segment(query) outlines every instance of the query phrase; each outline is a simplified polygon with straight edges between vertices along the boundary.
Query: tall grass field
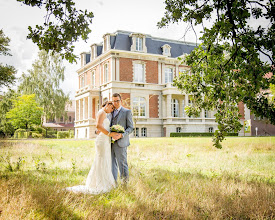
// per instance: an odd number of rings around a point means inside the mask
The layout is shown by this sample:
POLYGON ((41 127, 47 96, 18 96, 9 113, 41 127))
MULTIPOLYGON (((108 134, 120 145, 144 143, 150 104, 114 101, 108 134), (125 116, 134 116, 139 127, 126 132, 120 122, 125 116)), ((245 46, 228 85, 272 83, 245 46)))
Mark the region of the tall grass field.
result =
POLYGON ((128 159, 130 178, 128 185, 120 185, 108 193, 97 195, 76 194, 63 190, 69 186, 84 184, 95 155, 94 140, 0 140, 0 219, 126 219, 275 219, 275 137, 233 137, 225 139, 222 149, 215 149, 212 145, 212 138, 197 138, 143 138, 131 139, 131 144, 128 148, 128 159))

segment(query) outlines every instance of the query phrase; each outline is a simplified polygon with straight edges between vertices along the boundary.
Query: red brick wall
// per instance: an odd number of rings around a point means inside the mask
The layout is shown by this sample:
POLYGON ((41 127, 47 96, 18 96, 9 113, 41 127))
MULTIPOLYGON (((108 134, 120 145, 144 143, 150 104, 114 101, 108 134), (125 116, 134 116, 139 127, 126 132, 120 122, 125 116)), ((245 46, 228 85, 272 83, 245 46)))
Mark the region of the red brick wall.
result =
POLYGON ((244 106, 243 102, 239 102, 238 104, 239 112, 242 116, 241 115, 240 119, 244 119, 245 117, 244 118, 245 115, 244 110, 244 106))
POLYGON ((146 61, 146 66, 145 64, 146 72, 146 82, 149 83, 153 83, 158 84, 158 62, 156 61, 146 61))
POLYGON ((149 95, 149 117, 152 118, 157 118, 159 117, 158 112, 159 107, 158 104, 158 95, 149 95))
POLYGON ((120 58, 119 61, 120 77, 119 81, 125 81, 132 82, 133 80, 133 68, 132 59, 126 58, 120 58))
POLYGON ((126 108, 130 109, 130 93, 120 93, 122 100, 122 106, 126 108))

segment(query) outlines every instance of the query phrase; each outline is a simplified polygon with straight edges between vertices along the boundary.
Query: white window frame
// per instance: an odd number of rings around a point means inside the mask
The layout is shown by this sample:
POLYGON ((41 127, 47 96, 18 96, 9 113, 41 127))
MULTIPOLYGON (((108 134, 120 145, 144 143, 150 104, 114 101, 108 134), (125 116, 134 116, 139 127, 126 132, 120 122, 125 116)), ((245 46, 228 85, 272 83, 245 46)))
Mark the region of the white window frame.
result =
POLYGON ((95 87, 95 70, 93 70, 91 76, 92 74, 91 79, 92 83, 92 87, 95 87))
POLYGON ((136 51, 143 51, 143 38, 140 37, 136 37, 136 51))
POLYGON ((141 137, 147 137, 147 128, 146 127, 142 127, 141 130, 141 137))
POLYGON ((133 33, 128 36, 132 38, 132 40, 131 51, 138 52, 140 52, 147 53, 146 40, 146 35, 139 33, 133 33))
POLYGON ((209 133, 213 133, 214 129, 213 127, 209 127, 208 129, 209 133))
POLYGON ((165 84, 168 83, 172 83, 173 81, 173 68, 169 67, 165 67, 165 84))
POLYGON ((146 99, 143 97, 134 97, 133 100, 133 115, 137 117, 146 117, 146 99), (136 108, 137 110, 137 111, 135 110, 136 108))
POLYGON ((179 103, 178 99, 172 99, 171 105, 171 109, 172 117, 179 117, 179 103))
POLYGON ((104 83, 107 83, 109 80, 109 65, 110 64, 106 63, 104 65, 104 83))
POLYGON ((171 54, 171 46, 167 44, 166 44, 162 46, 163 54, 165 56, 169 56, 170 58, 171 54))
POLYGON ((134 129, 134 133, 135 137, 139 137, 139 128, 137 127, 135 128, 134 129))
POLYGON ((176 127, 176 131, 177 133, 181 133, 181 127, 176 127))
POLYGON ((185 117, 185 100, 182 100, 182 117, 185 117))
POLYGON ((133 64, 134 68, 134 82, 143 83, 145 83, 145 64, 143 63, 135 63, 133 64))

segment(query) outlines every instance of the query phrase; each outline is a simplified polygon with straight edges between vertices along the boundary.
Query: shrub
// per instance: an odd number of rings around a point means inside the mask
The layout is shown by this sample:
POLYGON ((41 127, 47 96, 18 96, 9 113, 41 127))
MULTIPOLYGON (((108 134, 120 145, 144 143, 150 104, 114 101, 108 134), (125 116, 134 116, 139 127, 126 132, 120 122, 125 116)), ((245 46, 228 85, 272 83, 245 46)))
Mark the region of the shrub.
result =
POLYGON ((74 138, 74 130, 69 130, 69 138, 74 138))
POLYGON ((69 138, 70 136, 69 131, 58 131, 57 133, 57 137, 58 139, 69 138))
POLYGON ((43 138, 43 134, 41 134, 38 132, 32 132, 32 138, 43 138))
POLYGON ((26 130, 24 129, 17 129, 14 134, 14 138, 28 138, 28 133, 29 133, 31 132, 26 132, 26 130))
MULTIPOLYGON (((207 132, 203 133, 198 132, 182 133, 172 133, 174 132, 170 133, 170 137, 195 137, 199 136, 203 137, 208 136, 206 137, 212 136, 215 134, 213 133, 205 133, 207 132)), ((238 136, 238 133, 228 133, 224 136, 238 136)))

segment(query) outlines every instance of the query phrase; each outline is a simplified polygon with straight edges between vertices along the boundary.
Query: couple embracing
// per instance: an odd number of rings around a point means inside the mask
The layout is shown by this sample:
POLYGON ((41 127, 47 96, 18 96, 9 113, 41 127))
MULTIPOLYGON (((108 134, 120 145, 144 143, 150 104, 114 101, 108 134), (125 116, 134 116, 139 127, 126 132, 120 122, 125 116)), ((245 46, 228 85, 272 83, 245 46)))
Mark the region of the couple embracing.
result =
POLYGON ((127 148, 130 144, 129 139, 129 135, 133 130, 132 112, 131 111, 121 106, 122 102, 120 94, 114 93, 112 97, 112 101, 103 103, 102 107, 97 114, 96 127, 99 133, 95 141, 95 146, 96 152, 94 161, 86 180, 86 184, 84 185, 75 186, 66 188, 69 191, 93 194, 105 193, 115 187, 119 168, 120 177, 124 183, 128 181, 129 175, 127 159, 127 148), (110 127, 114 125, 121 125, 124 129, 124 133, 111 132, 110 127), (111 137, 114 142, 113 144, 111 141, 111 137))

